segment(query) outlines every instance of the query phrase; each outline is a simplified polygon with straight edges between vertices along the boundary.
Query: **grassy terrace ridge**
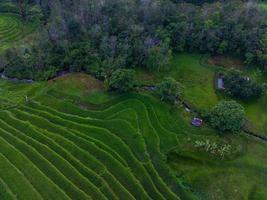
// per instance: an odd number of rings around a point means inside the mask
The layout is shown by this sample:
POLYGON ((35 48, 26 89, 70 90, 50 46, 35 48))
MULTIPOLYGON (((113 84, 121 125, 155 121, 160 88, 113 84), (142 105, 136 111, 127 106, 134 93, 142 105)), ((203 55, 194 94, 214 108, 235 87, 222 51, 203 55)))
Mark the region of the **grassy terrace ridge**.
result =
MULTIPOLYGON (((154 129, 145 126, 150 126, 148 111, 144 112, 141 110, 147 110, 146 106, 141 99, 132 98, 124 100, 120 98, 113 100, 119 102, 102 111, 84 110, 74 105, 71 107, 75 110, 81 112, 81 115, 75 115, 45 104, 46 98, 50 98, 63 105, 67 103, 61 100, 45 94, 39 95, 35 100, 25 104, 23 100, 25 94, 29 94, 29 99, 33 98, 35 87, 42 87, 33 84, 30 89, 25 86, 20 89, 21 95, 18 99, 16 108, 4 108, 0 115, 0 121, 1 127, 0 131, 1 137, 7 145, 12 146, 24 156, 56 186, 70 198, 89 199, 134 199, 180 199, 180 197, 191 199, 191 195, 175 183, 175 179, 164 162, 164 157, 161 151, 161 145, 165 152, 170 148, 168 141, 161 141, 154 129), (133 115, 123 119, 124 109, 131 106, 133 115), (146 141, 150 136, 146 134, 154 134, 155 139, 151 143, 146 141), (86 117, 83 116, 83 112, 88 112, 86 117), (157 153, 159 158, 154 158, 157 153), (166 143, 167 147, 163 147, 166 143), (19 126, 12 126, 16 124, 19 126)), ((9 83, 2 83, 5 87, 10 88, 9 83)), ((16 94, 16 90, 10 93, 9 95, 16 94)), ((173 134, 166 131, 166 134, 173 134)))
POLYGON ((0 13, 0 52, 12 46, 13 43, 21 40, 27 36, 31 33, 36 29, 36 24, 33 22, 23 22, 18 15, 14 14, 4 13, 0 13))
MULTIPOLYGON (((42 199, 40 195, 36 190, 25 177, 20 172, 13 164, 9 162, 5 156, 1 153, 0 155, 1 165, 1 177, 3 177, 9 184, 11 188, 12 189, 10 189, 6 189, 6 193, 10 192, 10 190, 14 190, 14 193, 18 194, 21 193, 21 196, 26 199, 42 199)), ((1 179, 2 181, 0 182, 4 183, 5 182, 1 179)), ((12 193, 10 194, 13 194, 12 196, 15 194, 12 193)))
MULTIPOLYGON (((61 156, 61 161, 63 157, 67 162, 67 166, 71 166, 70 165, 69 163, 73 164, 79 171, 85 177, 91 182, 91 181, 97 185, 102 187, 101 190, 105 194, 109 195, 110 197, 114 196, 110 189, 104 181, 98 175, 88 168, 83 165, 82 164, 82 163, 68 152, 55 143, 48 137, 42 135, 38 132, 33 129, 29 128, 26 128, 28 130, 27 135, 29 140, 37 142, 46 144, 47 146, 52 148, 49 151, 53 150, 58 156, 61 156)), ((2 121, 1 124, 2 127, 5 127, 5 129, 15 134, 24 134, 23 132, 18 129, 16 129, 6 123, 2 121)), ((91 183, 91 187, 89 188, 89 192, 96 198, 103 197, 97 187, 91 183)), ((10 118, 10 119, 5 121, 15 122, 21 125, 20 126, 25 128, 24 124, 20 124, 20 123, 14 119, 10 118)), ((63 171, 67 172, 65 169, 63 171)))
MULTIPOLYGON (((205 199, 212 200, 216 198, 221 199, 255 199, 266 195, 266 189, 262 185, 267 185, 267 164, 261 162, 265 157, 267 152, 264 144, 248 138, 243 134, 224 137, 220 137, 215 131, 206 126, 199 129, 190 126, 190 116, 180 108, 174 109, 168 105, 161 102, 149 93, 129 93, 121 95, 105 92, 103 84, 89 76, 77 73, 67 75, 46 83, 21 84, 0 79, 1 91, 1 101, 5 102, 0 111, 0 144, 1 148, 0 161, 0 192, 4 199, 71 199, 110 199, 114 200, 127 199, 205 199), (239 149, 231 158, 224 160, 214 157, 207 153, 196 150, 192 146, 195 140, 208 140, 219 142, 226 142, 239 149), (11 183, 17 178, 17 184, 11 183), (24 99, 28 95, 28 102, 24 99), (242 183, 237 184, 240 179, 242 183)), ((192 55, 193 61, 189 61, 188 55, 182 55, 176 62, 180 64, 179 59, 185 58, 184 69, 177 69, 183 72, 188 64, 197 65, 200 55, 192 55)), ((174 72, 180 65, 171 73, 180 80, 187 77, 174 72)), ((195 78, 194 82, 199 82, 192 72, 190 78, 195 78)), ((189 70, 197 69, 197 66, 192 66, 189 70)), ((190 89, 191 82, 185 81, 190 89)), ((201 88, 192 88, 192 90, 201 90, 201 88)), ((207 83, 213 80, 207 79, 207 83)))
MULTIPOLYGON (((67 124, 66 120, 64 123, 65 124, 67 124)), ((46 117, 47 119, 47 116, 46 117)), ((88 131, 89 131, 89 130, 88 129, 88 131)), ((148 185, 148 184, 147 183, 147 185, 148 185)))
MULTIPOLYGON (((79 119, 80 124, 81 123, 88 124, 90 123, 90 120, 85 120, 79 119)), ((78 121, 76 120, 78 119, 75 120, 75 117, 71 118, 68 118, 72 121, 78 121)), ((40 114, 43 116, 47 118, 48 118, 48 115, 43 113, 44 114, 40 114)), ((68 124, 66 121, 62 124, 68 124)), ((61 116, 65 116, 63 115, 61 114, 61 116)), ((37 109, 40 110, 40 109, 41 108, 37 109)), ((50 108, 49 112, 51 110, 50 108)), ((32 110, 31 110, 31 111, 35 112, 32 110)), ((46 107, 45 110, 47 109, 46 107)), ((113 123, 115 122, 114 120, 113 123)), ((142 172, 141 170, 141 172, 140 175, 142 172)), ((134 167, 133 165, 132 167, 134 167)), ((36 110, 35 111, 36 113, 36 110)))

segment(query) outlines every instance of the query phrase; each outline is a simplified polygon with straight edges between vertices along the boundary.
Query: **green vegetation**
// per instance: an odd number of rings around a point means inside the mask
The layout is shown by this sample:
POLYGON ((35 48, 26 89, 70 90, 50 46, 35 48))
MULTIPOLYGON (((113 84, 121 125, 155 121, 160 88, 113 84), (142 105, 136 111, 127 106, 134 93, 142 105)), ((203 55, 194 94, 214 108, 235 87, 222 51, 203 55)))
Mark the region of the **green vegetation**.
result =
POLYGON ((267 9, 267 2, 260 2, 259 5, 260 8, 264 10, 262 11, 266 11, 267 9))
POLYGON ((19 100, 16 106, 11 108, 3 108, 0 112, 0 122, 1 166, 10 172, 1 175, 1 189, 4 195, 12 198, 13 196, 22 197, 29 195, 36 195, 35 199, 42 198, 66 199, 70 198, 89 199, 135 199, 196 199, 201 198, 212 199, 217 194, 219 199, 240 199, 255 195, 264 195, 265 189, 258 186, 266 182, 266 177, 257 175, 265 171, 267 166, 260 163, 261 156, 265 155, 264 145, 247 138, 242 135, 225 138, 221 138, 211 129, 205 126, 201 129, 196 129, 190 125, 185 112, 162 103, 158 99, 147 94, 128 93, 121 95, 109 94, 103 90, 103 84, 93 78, 83 74, 71 74, 53 80, 48 83, 16 84, 1 80, 2 94, 9 94, 11 99, 17 95, 19 100), (222 182, 217 184, 217 188, 211 183, 218 180, 213 174, 221 175, 222 167, 227 174, 220 178, 222 182), (196 146, 197 141, 205 141, 205 145, 196 146), (14 177, 19 185, 12 184, 14 177), (243 183, 235 184, 240 178, 243 183), (166 157, 173 172, 168 167, 166 157), (28 101, 23 97, 28 94, 28 101), (233 187, 229 188, 228 180, 233 187), (7 91, 13 87, 12 93, 7 91), (36 175, 40 178, 33 180, 36 175), (226 191, 224 198, 221 194, 226 191), (262 152, 258 156, 255 152, 262 152), (241 171, 238 166, 243 166, 241 171), (249 183, 245 180, 252 179, 249 183), (235 157, 235 161, 230 160, 235 157))
POLYGON ((0 83, 0 96, 1 94, 0 101, 0 109, 5 109, 16 106, 25 101, 25 97, 28 96, 30 99, 31 97, 32 96, 37 94, 40 92, 41 92, 43 85, 42 83, 31 85, 24 83, 19 83, 15 84, 10 82, 6 80, 1 80, 0 83))
POLYGON ((167 77, 163 79, 163 80, 158 86, 157 91, 158 89, 158 93, 162 101, 164 101, 168 102, 172 104, 175 104, 178 100, 178 98, 182 98, 183 90, 183 86, 178 82, 174 79, 169 77, 167 77))
POLYGON ((223 76, 224 86, 228 94, 236 98, 245 99, 259 98, 263 94, 264 90, 263 86, 254 80, 249 77, 245 77, 242 73, 242 72, 235 69, 230 69, 230 70, 226 72, 223 76))
POLYGON ((122 0, 46 1, 24 0, 1 0, 0 5, 0 160, 0 199, 8 200, 15 199, 37 200, 41 199, 114 200, 128 199, 157 200, 259 200, 267 198, 267 165, 266 161, 267 121, 267 96, 265 92, 267 83, 267 38, 265 2, 233 0, 229 1, 195 0, 163 0, 138 1, 122 0), (39 31, 31 37, 27 37, 38 25, 39 31), (195 121, 201 121, 201 126, 193 126, 195 121), (223 87, 219 87, 222 80, 223 87))
POLYGON ((258 132, 264 135, 266 135, 267 125, 267 116, 266 112, 267 112, 266 108, 267 104, 267 95, 265 95, 258 100, 254 100, 246 102, 244 102, 241 104, 245 107, 246 113, 246 114, 251 121, 253 122, 254 126, 254 128, 256 128, 258 132))
POLYGON ((194 144, 194 147, 198 149, 203 150, 210 153, 211 154, 221 157, 221 159, 223 159, 227 156, 231 156, 232 152, 233 154, 232 147, 232 146, 228 144, 219 144, 215 142, 210 142, 210 140, 203 141, 197 140, 196 140, 194 144))
POLYGON ((110 89, 114 89, 119 91, 122 92, 127 92, 133 89, 134 87, 135 82, 134 75, 134 71, 132 70, 122 69, 118 69, 113 72, 112 72, 111 76, 108 81, 108 86, 109 84, 110 89))
MULTIPOLYGON (((201 64, 201 60, 206 57, 205 55, 197 54, 179 54, 175 56, 171 62, 171 70, 166 74, 174 78, 185 86, 184 98, 186 99, 198 108, 209 109, 217 103, 218 99, 217 94, 216 96, 213 83, 214 81, 214 70, 205 65, 201 64)), ((162 74, 159 74, 159 79, 162 74)))
POLYGON ((173 57, 170 64, 171 66, 169 71, 163 72, 147 74, 149 73, 140 69, 137 73, 137 78, 141 83, 148 84, 154 84, 159 83, 162 79, 162 77, 171 77, 183 84, 184 88, 184 99, 185 99, 195 106, 202 109, 211 109, 217 103, 220 98, 216 94, 214 84, 215 68, 210 66, 205 63, 201 62, 206 59, 208 55, 200 54, 178 54, 173 57))
POLYGON ((0 13, 0 52, 12 46, 13 43, 19 41, 31 33, 36 27, 37 26, 33 23, 29 22, 23 22, 19 17, 19 16, 11 14, 6 14, 0 13))
MULTIPOLYGON (((61 92, 63 87, 69 87, 64 79, 57 79, 44 87, 41 94, 30 93, 28 102, 23 102, 11 109, 3 109, 0 113, 0 121, 1 127, 0 131, 2 152, 5 158, 2 164, 9 164, 7 160, 17 167, 23 174, 27 174, 27 169, 22 164, 37 169, 43 174, 39 177, 52 181, 41 190, 38 188, 38 184, 31 182, 38 196, 45 197, 43 192, 47 193, 46 198, 67 199, 67 197, 74 199, 135 199, 177 199, 181 198, 190 199, 191 194, 176 184, 176 178, 172 176, 164 160, 164 153, 177 144, 177 140, 175 134, 162 128, 153 131, 151 120, 157 120, 147 104, 151 101, 150 97, 133 94, 125 95, 100 105, 98 111, 82 109, 65 99, 74 100, 79 98, 79 90, 84 90, 83 85, 77 78, 85 78, 76 74, 76 80, 68 83, 76 86, 77 91, 67 95, 61 92), (54 97, 54 93, 61 94, 60 98, 54 97), (128 108, 132 112, 125 112, 128 108), (49 192, 53 188, 58 190, 49 192), (19 159, 24 159, 23 164, 19 159), (55 89, 60 86, 60 90, 55 89)), ((14 194, 23 199, 23 194, 18 191, 23 189, 25 193, 32 193, 26 184, 15 186, 7 176, 0 176, 14 194)), ((6 91, 6 84, 3 82, 2 88, 6 91)), ((32 91, 36 85, 30 85, 32 91)), ((25 179, 31 181, 30 176, 25 179)), ((23 181, 22 177, 15 176, 23 181)))
MULTIPOLYGON (((197 109, 205 114, 209 111, 221 100, 229 100, 229 97, 220 92, 216 91, 215 82, 216 75, 222 71, 227 71, 227 67, 238 67, 246 77, 247 76, 261 84, 266 83, 267 81, 266 73, 258 68, 245 67, 237 58, 224 57, 220 58, 220 62, 211 62, 212 57, 201 54, 179 54, 174 56, 171 62, 171 68, 169 71, 160 73, 149 73, 143 70, 137 70, 137 78, 141 83, 153 85, 159 83, 163 76, 168 76, 173 78, 183 84, 184 88, 184 99, 191 104, 191 106, 197 109)), ((266 135, 267 116, 266 103, 267 94, 265 94, 258 99, 238 101, 245 109, 247 118, 254 124, 254 129, 260 134, 266 135)))
POLYGON ((240 132, 241 128, 244 124, 245 120, 245 111, 243 107, 234 101, 222 101, 212 109, 209 115, 209 119, 211 126, 223 132, 240 132))
MULTIPOLYGON (((249 64, 256 63, 265 69, 267 62, 266 15, 259 9, 256 1, 250 2, 238 0, 228 1, 211 1, 198 5, 172 0, 159 0, 154 3, 128 0, 107 0, 102 4, 97 0, 76 2, 78 4, 70 4, 64 1, 31 1, 21 0, 12 3, 19 11, 21 18, 27 21, 32 18, 36 18, 40 20, 42 34, 38 34, 33 42, 26 51, 16 51, 8 58, 5 66, 8 70, 10 76, 20 78, 30 78, 36 80, 47 80, 54 77, 59 71, 86 72, 102 79, 108 78, 111 72, 119 68, 140 68, 155 72, 169 71, 172 58, 176 53, 192 51, 214 54, 229 54, 239 56, 249 64), (37 12, 31 13, 32 7, 37 12), (90 17, 83 13, 91 13, 90 17)), ((204 91, 195 91, 195 94, 200 94, 204 91)))
MULTIPOLYGON (((266 149, 266 144, 263 144, 241 136, 232 137, 226 139, 228 144, 230 143, 232 147, 237 147, 237 153, 231 152, 230 159, 228 155, 223 161, 220 155, 209 153, 211 152, 202 151, 198 148, 192 147, 194 143, 194 139, 187 142, 187 143, 176 149, 176 152, 172 153, 169 158, 169 165, 177 172, 177 176, 181 178, 186 183, 190 183, 196 190, 201 197, 208 200, 215 199, 226 200, 249 199, 253 200, 266 199, 266 187, 265 189, 266 180, 261 179, 266 175, 266 164, 263 164, 261 159, 264 159, 267 152, 266 149)), ((202 139, 197 139, 201 141, 206 141, 202 135, 202 139)), ((213 143, 209 137, 208 139, 213 143)))

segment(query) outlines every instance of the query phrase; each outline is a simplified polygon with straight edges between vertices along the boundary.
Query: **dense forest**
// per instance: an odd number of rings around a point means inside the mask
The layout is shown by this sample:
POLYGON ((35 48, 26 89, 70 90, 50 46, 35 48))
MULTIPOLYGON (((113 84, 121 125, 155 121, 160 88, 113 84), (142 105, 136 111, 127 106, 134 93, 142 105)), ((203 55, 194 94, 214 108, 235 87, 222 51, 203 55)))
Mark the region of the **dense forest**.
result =
POLYGON ((30 78, 38 80, 46 80, 54 76, 61 71, 84 71, 97 77, 103 79, 110 76, 111 72, 118 68, 145 68, 149 70, 163 71, 168 69, 171 56, 176 52, 205 52, 213 54, 230 54, 242 57, 247 65, 259 63, 263 68, 267 68, 267 14, 259 9, 255 1, 244 2, 239 0, 223 1, 194 1, 164 0, 83 0, 78 1, 64 0, 44 0, 40 1, 28 0, 7 1, 1 9, 12 10, 20 14, 25 21, 30 20, 37 21, 41 24, 34 40, 26 47, 8 50, 5 56, 5 72, 7 76, 22 78, 30 78))

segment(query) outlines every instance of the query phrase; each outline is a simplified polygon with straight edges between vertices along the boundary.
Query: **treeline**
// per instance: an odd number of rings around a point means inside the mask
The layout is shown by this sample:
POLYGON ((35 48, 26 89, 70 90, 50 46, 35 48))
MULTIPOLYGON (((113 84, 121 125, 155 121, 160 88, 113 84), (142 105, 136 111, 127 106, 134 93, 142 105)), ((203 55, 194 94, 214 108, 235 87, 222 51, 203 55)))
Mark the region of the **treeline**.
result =
POLYGON ((243 56, 247 64, 256 62, 267 68, 267 15, 259 9, 256 2, 244 2, 239 0, 223 1, 200 5, 185 3, 179 3, 169 0, 83 0, 79 1, 57 0, 37 1, 42 15, 43 30, 39 34, 38 38, 30 48, 9 50, 6 55, 7 63, 5 68, 7 75, 22 78, 29 78, 45 80, 54 76, 59 71, 65 70, 74 71, 85 71, 105 80, 116 69, 141 67, 153 71, 168 70, 170 57, 176 52, 191 51, 208 52, 214 54, 234 54, 243 56))

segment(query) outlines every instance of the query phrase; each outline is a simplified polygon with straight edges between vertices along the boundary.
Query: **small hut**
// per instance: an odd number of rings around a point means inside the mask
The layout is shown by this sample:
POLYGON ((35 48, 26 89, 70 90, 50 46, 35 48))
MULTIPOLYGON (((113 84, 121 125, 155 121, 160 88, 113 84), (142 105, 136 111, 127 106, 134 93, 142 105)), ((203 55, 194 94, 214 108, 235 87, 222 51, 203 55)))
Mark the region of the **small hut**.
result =
POLYGON ((192 121, 192 125, 196 127, 201 127, 203 124, 203 120, 199 118, 194 118, 192 121))
POLYGON ((220 90, 225 90, 224 83, 224 81, 222 77, 219 77, 217 80, 217 88, 220 90))
POLYGON ((247 76, 243 78, 247 81, 250 81, 250 77, 247 76))
POLYGON ((143 87, 145 90, 152 91, 156 91, 157 89, 157 87, 155 86, 145 86, 143 87))

